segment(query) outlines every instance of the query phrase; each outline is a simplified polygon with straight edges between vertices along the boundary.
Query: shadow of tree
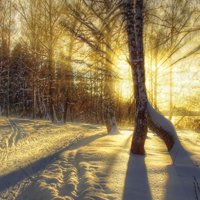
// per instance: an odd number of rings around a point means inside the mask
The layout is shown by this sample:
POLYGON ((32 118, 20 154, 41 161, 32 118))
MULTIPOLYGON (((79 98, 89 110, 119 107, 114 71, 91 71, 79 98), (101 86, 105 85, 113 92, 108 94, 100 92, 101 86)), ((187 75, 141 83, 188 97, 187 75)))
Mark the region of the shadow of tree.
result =
POLYGON ((130 154, 126 175, 124 187, 123 200, 134 200, 132 199, 141 200, 152 200, 152 197, 149 185, 146 166, 145 161, 145 156, 134 155, 130 154))
POLYGON ((177 138, 174 146, 170 153, 171 159, 173 160, 173 164, 167 168, 168 178, 168 180, 166 186, 166 190, 164 199, 167 200, 195 200, 200 198, 200 190, 199 192, 197 187, 196 189, 194 188, 198 186, 198 181, 200 181, 200 168, 197 166, 195 164, 191 157, 192 155, 191 153, 184 148, 180 140, 177 135, 177 138))
POLYGON ((89 136, 78 141, 77 145, 73 143, 68 146, 63 147, 61 150, 53 154, 43 158, 25 167, 21 168, 18 169, 8 174, 4 175, 0 177, 0 192, 1 192, 12 186, 16 185, 19 182, 25 179, 26 178, 30 178, 28 179, 34 180, 34 175, 43 170, 47 167, 46 166, 54 162, 59 159, 59 157, 64 151, 71 150, 74 148, 76 148, 79 146, 86 145, 97 139, 105 136, 106 134, 102 132, 96 135, 89 136), (73 146, 75 145, 76 147, 73 146))

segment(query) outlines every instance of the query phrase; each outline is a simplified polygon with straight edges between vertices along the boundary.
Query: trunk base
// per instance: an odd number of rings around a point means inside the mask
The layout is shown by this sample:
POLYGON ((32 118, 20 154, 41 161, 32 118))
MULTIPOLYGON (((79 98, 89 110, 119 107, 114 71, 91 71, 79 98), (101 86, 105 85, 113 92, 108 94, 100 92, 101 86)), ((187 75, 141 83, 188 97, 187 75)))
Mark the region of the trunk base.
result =
POLYGON ((145 155, 144 142, 145 141, 137 142, 135 141, 134 143, 134 138, 131 146, 131 153, 139 155, 145 155))
POLYGON ((117 125, 116 118, 114 117, 110 118, 108 118, 105 123, 106 123, 107 133, 110 134, 119 134, 119 131, 117 125))

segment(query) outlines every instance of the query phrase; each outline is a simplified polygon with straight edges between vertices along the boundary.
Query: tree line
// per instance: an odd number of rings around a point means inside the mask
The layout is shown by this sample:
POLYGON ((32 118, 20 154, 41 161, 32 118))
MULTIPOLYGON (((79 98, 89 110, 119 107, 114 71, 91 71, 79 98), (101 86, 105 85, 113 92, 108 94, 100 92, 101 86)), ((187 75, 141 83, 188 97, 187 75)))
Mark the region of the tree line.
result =
MULTIPOLYGON (((54 122, 59 121, 65 122, 76 120, 106 124, 108 132, 117 132, 117 122, 132 121, 135 111, 136 99, 132 96, 124 102, 118 91, 114 89, 114 82, 121 77, 115 70, 116 66, 115 59, 119 60, 122 54, 127 57, 127 62, 131 64, 129 60, 127 26, 123 6, 125 1, 117 0, 75 0, 71 1, 63 0, 29 0, 25 1, 19 0, 0 0, 0 108, 1 114, 6 116, 15 115, 26 117, 49 119, 54 122)), ((159 71, 162 65, 166 64, 165 74, 168 78, 169 94, 169 109, 171 118, 175 109, 173 100, 174 76, 174 66, 191 58, 199 52, 199 45, 194 44, 186 51, 192 38, 197 37, 199 29, 199 5, 197 1, 179 0, 161 1, 146 1, 144 3, 143 15, 144 19, 144 31, 143 35, 145 54, 151 65, 145 80, 149 82, 147 94, 154 107, 158 108, 158 99, 159 71), (184 50, 184 54, 179 54, 184 50)))

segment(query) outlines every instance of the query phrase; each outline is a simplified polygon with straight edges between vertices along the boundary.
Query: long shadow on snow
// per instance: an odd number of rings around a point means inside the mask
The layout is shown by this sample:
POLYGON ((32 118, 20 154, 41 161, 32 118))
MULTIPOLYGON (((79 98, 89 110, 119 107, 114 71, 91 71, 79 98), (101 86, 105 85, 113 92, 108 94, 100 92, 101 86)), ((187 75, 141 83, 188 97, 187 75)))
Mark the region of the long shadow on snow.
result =
MULTIPOLYGON (((130 153, 129 158, 126 175, 124 186, 123 197, 122 195, 122 200, 134 200, 132 199, 139 200, 152 200, 152 198, 150 190, 145 162, 145 156, 140 156, 134 155, 130 153)), ((126 152, 128 146, 128 150, 129 148, 130 138, 131 140, 132 136, 131 134, 127 139, 117 151, 109 160, 108 165, 109 166, 105 169, 104 174, 109 175, 112 170, 112 168, 118 157, 123 148, 126 152)))
POLYGON ((200 192, 199 188, 200 180, 200 167, 196 166, 194 162, 191 158, 192 154, 185 149, 181 143, 181 142, 176 134, 177 139, 175 144, 173 148, 170 153, 171 158, 173 162, 173 164, 167 167, 168 180, 166 186, 166 190, 164 200, 186 200, 190 199, 191 200, 195 200, 200 198, 200 192), (191 189, 191 182, 194 186, 192 190, 188 190, 189 186, 190 186, 191 189), (183 178, 187 180, 186 182, 183 182, 183 178), (177 177, 178 175, 178 180, 173 177, 177 177), (188 191, 189 192, 185 192, 187 189, 188 191))
MULTIPOLYGON (((107 167, 103 170, 101 171, 101 175, 105 176, 104 179, 103 183, 101 182, 100 177, 96 177, 98 181, 97 182, 102 186, 100 187, 104 188, 104 193, 107 193, 108 195, 114 191, 110 191, 109 186, 108 188, 109 184, 109 181, 108 183, 109 177, 109 176, 111 173, 111 172, 119 157, 120 153, 122 153, 122 151, 127 151, 127 146, 129 150, 129 148, 130 138, 133 136, 131 135, 130 135, 121 146, 118 147, 118 149, 116 149, 114 154, 110 157, 109 157, 108 161, 106 158, 104 161, 107 167)), ((111 135, 114 137, 115 137, 115 135, 111 135)))
POLYGON ((145 156, 133 155, 130 152, 130 155, 128 163, 126 175, 124 187, 124 190, 122 199, 125 200, 134 200, 132 199, 139 200, 152 200, 152 196, 150 190, 145 161, 145 156))
MULTIPOLYGON (((125 181, 124 186, 124 190, 122 196, 122 200, 134 200, 132 199, 139 200, 152 200, 152 198, 150 190, 145 162, 145 156, 140 156, 134 155, 130 153, 129 158, 129 160, 127 164, 127 169, 125 181)), ((112 170, 113 166, 116 161, 118 157, 118 156, 122 150, 127 151, 127 147, 129 152, 129 146, 130 140, 133 136, 131 134, 127 139, 117 151, 109 160, 108 165, 109 166, 105 169, 104 174, 109 175, 112 170)))
POLYGON ((71 150, 78 147, 79 146, 83 146, 88 144, 98 139, 99 138, 106 136, 106 134, 102 132, 96 135, 94 135, 84 138, 77 143, 75 142, 67 146, 55 153, 46 157, 42 158, 35 162, 27 166, 16 170, 6 175, 1 176, 0 179, 0 192, 1 192, 10 187, 25 179, 26 178, 30 178, 28 179, 34 180, 33 175, 37 174, 37 173, 46 168, 46 166, 54 162, 59 159, 60 154, 65 151, 70 150, 71 150))

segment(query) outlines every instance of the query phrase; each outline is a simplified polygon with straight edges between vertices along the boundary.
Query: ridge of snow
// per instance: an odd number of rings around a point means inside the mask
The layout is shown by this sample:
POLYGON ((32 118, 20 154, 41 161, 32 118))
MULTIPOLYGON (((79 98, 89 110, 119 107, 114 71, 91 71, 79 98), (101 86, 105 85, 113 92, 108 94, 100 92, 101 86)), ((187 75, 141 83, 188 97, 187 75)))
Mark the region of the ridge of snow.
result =
POLYGON ((166 131, 170 133, 174 138, 177 138, 177 134, 173 124, 172 125, 171 121, 166 118, 154 109, 150 103, 148 101, 147 104, 147 111, 153 122, 160 127, 161 127, 166 131))

